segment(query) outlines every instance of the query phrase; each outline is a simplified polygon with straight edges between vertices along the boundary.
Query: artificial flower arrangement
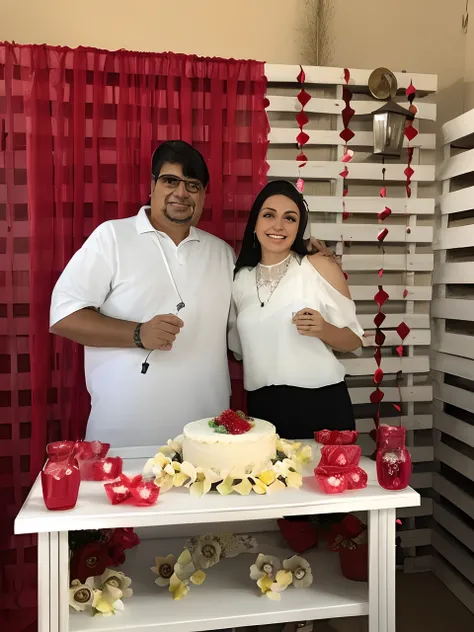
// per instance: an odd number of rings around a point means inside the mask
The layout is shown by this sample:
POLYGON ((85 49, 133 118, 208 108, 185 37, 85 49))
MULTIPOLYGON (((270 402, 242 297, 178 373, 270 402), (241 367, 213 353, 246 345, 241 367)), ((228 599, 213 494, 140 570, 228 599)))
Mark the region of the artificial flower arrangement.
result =
POLYGON ((222 559, 235 557, 243 553, 251 553, 256 551, 257 543, 252 536, 220 533, 221 534, 209 534, 199 537, 192 537, 187 541, 181 554, 176 558, 171 554, 164 557, 155 557, 155 566, 150 568, 157 576, 154 583, 163 588, 167 587, 175 600, 182 600, 190 590, 190 584, 201 585, 206 579, 206 571, 217 564, 222 559))
POLYGON ((367 526, 353 514, 347 514, 342 521, 337 524, 333 525, 328 538, 328 549, 339 552, 341 571, 346 578, 355 581, 368 581, 368 535, 367 526))
MULTIPOLYGON (((143 479, 154 479, 155 485, 159 487, 161 493, 168 491, 175 487, 187 487, 192 495, 199 497, 214 489, 221 495, 227 495, 235 492, 242 495, 247 495, 253 491, 260 495, 282 490, 288 487, 298 489, 302 484, 302 466, 312 461, 312 446, 277 438, 277 457, 268 463, 263 470, 250 473, 243 478, 234 477, 231 471, 218 473, 211 469, 203 469, 183 460, 182 455, 183 436, 181 435, 173 440, 169 440, 167 445, 160 448, 155 456, 148 460, 143 471, 143 479)), ((242 417, 231 421, 231 425, 218 423, 219 418, 210 421, 210 425, 219 433, 241 434, 248 431, 247 424, 251 423, 242 417)))
POLYGON ((309 562, 305 559, 296 555, 282 561, 277 557, 269 555, 259 554, 255 562, 250 568, 250 578, 256 580, 262 596, 265 595, 270 599, 275 600, 280 600, 282 592, 291 585, 298 589, 306 588, 312 585, 313 581, 313 576, 309 562))
POLYGON ((123 598, 132 597, 131 580, 119 571, 107 567, 122 565, 125 560, 125 551, 134 547, 141 541, 131 528, 119 528, 110 530, 96 530, 74 531, 69 532, 70 567, 70 575, 69 604, 76 611, 90 611, 92 615, 98 615, 109 616, 124 609, 123 598))

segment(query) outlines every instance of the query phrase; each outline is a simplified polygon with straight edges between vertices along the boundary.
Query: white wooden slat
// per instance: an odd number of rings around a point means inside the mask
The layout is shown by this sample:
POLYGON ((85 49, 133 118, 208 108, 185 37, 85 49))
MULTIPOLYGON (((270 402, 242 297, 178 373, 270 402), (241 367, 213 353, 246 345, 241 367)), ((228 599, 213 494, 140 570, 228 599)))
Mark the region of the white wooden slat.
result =
POLYGON ((437 523, 441 525, 445 529, 467 548, 474 552, 474 529, 470 527, 460 519, 451 511, 435 502, 433 510, 433 515, 437 523))
POLYGON ((438 351, 449 354, 474 359, 474 336, 471 336, 444 332, 439 335, 435 344, 434 348, 438 351))
POLYGON ((474 497, 466 492, 444 477, 440 474, 434 472, 433 477, 433 489, 442 496, 474 520, 474 497))
POLYGON ((454 141, 459 140, 473 133, 474 127, 474 110, 470 110, 447 122, 441 126, 440 134, 441 144, 444 145, 454 143, 454 141))
POLYGON ((426 516, 431 516, 433 512, 433 499, 424 497, 421 500, 421 505, 417 507, 405 508, 397 510, 397 516, 403 519, 404 518, 426 516))
MULTIPOLYGON (((336 130, 321 130, 309 129, 305 126, 305 131, 309 136, 306 146, 311 146, 316 145, 321 146, 344 145, 345 143, 340 136, 340 132, 336 130)), ((286 128, 273 126, 268 136, 271 145, 295 145, 295 141, 296 136, 299 132, 299 128, 295 127, 286 128)), ((433 150, 436 148, 436 134, 418 134, 415 140, 411 144, 405 137, 404 142, 404 147, 417 145, 422 149, 433 150)), ((373 132, 369 131, 357 131, 356 136, 351 144, 358 147, 373 147, 373 132)))
POLYGON ((433 284, 474 284, 474 262, 449 262, 436 268, 433 275, 433 284))
POLYGON ((472 247, 474 243, 474 224, 462 226, 452 227, 439 230, 436 236, 436 240, 433 244, 433 250, 447 250, 451 249, 472 247))
POLYGON ((431 254, 424 254, 406 255, 402 254, 396 255, 388 254, 384 255, 380 254, 374 254, 370 255, 343 255, 342 260, 342 266, 345 271, 366 271, 379 270, 383 267, 385 271, 407 270, 408 271, 432 271, 434 267, 434 256, 431 254))
MULTIPOLYGON (((387 314, 383 326, 384 331, 391 328, 396 328, 401 322, 405 322, 411 329, 429 329, 430 325, 430 318, 428 314, 387 314)), ((362 328, 370 330, 374 328, 374 314, 358 314, 358 319, 362 328)))
POLYGON ((474 379, 474 360, 457 356, 437 352, 432 354, 431 361, 431 369, 472 380, 474 379))
MULTIPOLYGON (((343 168, 340 162, 334 161, 308 161, 304 168, 300 171, 297 161, 293 160, 268 160, 269 168, 268 177, 291 178, 297 179, 301 174, 307 180, 313 179, 328 180, 340 178, 340 174, 343 168)), ((357 163, 351 162, 349 180, 382 181, 382 170, 381 165, 374 163, 357 163)), ((412 182, 433 182, 435 178, 435 167, 431 165, 416 165, 414 174, 412 178, 412 182)), ((387 182, 396 181, 405 182, 404 170, 407 166, 401 164, 385 164, 387 182)))
POLYGON ((435 382, 434 387, 434 398, 462 409, 469 412, 474 413, 474 393, 448 384, 435 382))
MULTIPOLYGON (((345 84, 344 73, 344 68, 314 66, 303 66, 305 74, 305 84, 339 85, 345 84)), ((399 89, 406 89, 412 81, 419 92, 436 92, 438 88, 438 79, 437 75, 431 74, 419 74, 396 72, 395 75, 399 89)), ((295 83, 300 71, 300 65, 271 64, 265 63, 265 72, 268 82, 273 83, 295 83)), ((370 75, 372 71, 361 69, 350 69, 350 86, 367 86, 370 75)))
MULTIPOLYGON (((431 402, 433 398, 433 390, 431 385, 424 385, 423 386, 401 387, 401 397, 403 402, 431 402)), ((350 389, 351 400, 354 405, 361 404, 365 404, 369 402, 370 395, 374 389, 373 387, 355 387, 350 389)), ((384 387, 384 402, 393 402, 398 403, 401 398, 397 387, 384 387)))
POLYGON ((410 486, 417 490, 423 489, 427 489, 432 488, 432 472, 422 472, 420 473, 412 473, 410 480, 410 486))
POLYGON ((458 544, 455 539, 448 536, 441 532, 434 530, 432 534, 432 544, 435 550, 443 556, 454 568, 461 573, 472 583, 474 583, 474 561, 470 556, 466 555, 465 549, 458 544))
MULTIPOLYGON (((432 291, 431 286, 416 286, 405 288, 405 286, 384 286, 384 289, 389 295, 391 301, 411 300, 418 301, 431 301, 432 291), (408 290, 408 294, 406 298, 403 295, 406 288, 408 290)), ((356 301, 372 301, 378 290, 371 285, 363 286, 352 286, 351 284, 350 288, 352 299, 356 301)))
POLYGON ((429 546, 431 542, 431 529, 415 529, 411 530, 401 531, 399 533, 401 541, 402 548, 408 548, 412 546, 429 546))
POLYGON ((468 457, 447 445, 443 443, 439 443, 435 448, 435 458, 458 472, 470 480, 474 481, 474 460, 468 457))
MULTIPOLYGON (((352 197, 349 195, 344 199, 347 212, 351 214, 376 214, 382 210, 382 203, 391 209, 393 215, 433 215, 435 211, 435 198, 412 198, 408 200, 404 198, 392 198, 388 197, 383 200, 378 196, 368 197, 364 196, 358 197, 352 197)), ((342 213, 342 198, 339 196, 315 196, 309 195, 305 197, 311 212, 338 213, 342 213)))
POLYGON ((437 171, 438 179, 441 180, 447 180, 462 175, 473 172, 474 170, 474 149, 470 149, 462 152, 456 155, 452 156, 446 161, 442 163, 437 171))
POLYGON ((455 571, 440 557, 435 557, 432 567, 432 569, 438 579, 443 582, 446 586, 467 609, 474 613, 474 587, 463 577, 455 571))
POLYGON ((445 319, 459 320, 474 321, 474 299, 444 298, 432 300, 431 313, 433 317, 445 319))
MULTIPOLYGON (((403 342, 396 331, 384 331, 385 336, 386 336, 383 347, 399 346, 401 344, 404 346, 428 346, 431 342, 431 331, 429 330, 411 330, 406 338, 403 342)), ((364 341, 364 347, 370 347, 375 346, 375 330, 368 329, 370 330, 366 330, 366 337, 364 341)))
POLYGON ((433 239, 433 226, 418 226, 411 229, 409 234, 404 226, 400 226, 373 224, 351 224, 321 223, 311 222, 311 234, 320 239, 328 241, 341 241, 372 242, 379 244, 377 237, 383 228, 388 228, 388 233, 383 243, 399 242, 397 243, 432 243, 433 239))
MULTIPOLYGON (((387 358, 383 358, 382 365, 385 374, 395 374, 400 370, 404 373, 425 373, 429 371, 430 365, 428 356, 415 356, 417 357, 387 358)), ((348 375, 356 376, 369 375, 373 374, 376 368, 376 364, 374 358, 351 358, 341 360, 348 375)))
POLYGON ((439 206, 442 215, 450 214, 472 209, 474 206, 474 185, 457 191, 447 193, 439 197, 439 206))
POLYGON ((432 462, 434 459, 434 450, 433 446, 411 446, 409 449, 413 463, 432 462))
POLYGON ((422 555, 415 557, 406 557, 404 560, 403 572, 407 574, 412 573, 419 573, 430 572, 432 568, 433 564, 433 555, 422 555))
MULTIPOLYGON (((472 447, 474 447, 474 427, 467 423, 447 414, 440 410, 434 410, 434 428, 472 447)), ((435 385, 434 392, 434 397, 443 401, 445 401, 442 392, 438 398, 437 388, 435 385)), ((446 402, 444 403, 453 403, 451 402, 446 402)))
MULTIPOLYGON (((330 115, 340 115, 345 106, 343 99, 319 97, 312 96, 311 100, 305 105, 304 109, 306 113, 312 113, 330 115)), ((270 91, 266 96, 269 101, 269 106, 265 109, 269 112, 297 112, 301 110, 301 105, 295 96, 284 96, 272 95, 270 91)), ((386 102, 373 99, 359 100, 356 98, 351 101, 351 106, 355 112, 355 116, 368 116, 383 106, 386 102)), ((437 114, 437 108, 436 104, 417 100, 417 106, 418 110, 417 114, 417 118, 423 120, 435 121, 437 114)), ((400 101, 402 107, 406 105, 406 101, 400 101)), ((356 144, 355 136, 351 144, 356 144)), ((311 93, 311 88, 307 88, 307 92, 311 93)))
MULTIPOLYGON (((381 418, 380 423, 383 425, 392 425, 401 421, 402 426, 409 430, 422 430, 431 429, 433 426, 433 415, 415 415, 413 416, 402 416, 401 420, 398 416, 395 420, 392 418, 381 418)), ((374 428, 374 423, 373 418, 356 419, 356 428, 359 433, 370 433, 374 428)))

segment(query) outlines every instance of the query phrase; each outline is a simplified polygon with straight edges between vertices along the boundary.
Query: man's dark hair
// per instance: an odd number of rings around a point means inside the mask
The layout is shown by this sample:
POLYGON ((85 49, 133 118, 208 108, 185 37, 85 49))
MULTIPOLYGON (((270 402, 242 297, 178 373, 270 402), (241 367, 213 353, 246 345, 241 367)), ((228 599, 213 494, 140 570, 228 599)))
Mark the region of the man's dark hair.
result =
POLYGON ((193 147, 184 141, 177 140, 166 141, 159 145, 155 151, 152 158, 152 176, 155 181, 159 176, 164 163, 178 164, 182 167, 183 175, 187 178, 192 178, 198 180, 205 188, 209 181, 209 174, 207 166, 201 153, 193 147))

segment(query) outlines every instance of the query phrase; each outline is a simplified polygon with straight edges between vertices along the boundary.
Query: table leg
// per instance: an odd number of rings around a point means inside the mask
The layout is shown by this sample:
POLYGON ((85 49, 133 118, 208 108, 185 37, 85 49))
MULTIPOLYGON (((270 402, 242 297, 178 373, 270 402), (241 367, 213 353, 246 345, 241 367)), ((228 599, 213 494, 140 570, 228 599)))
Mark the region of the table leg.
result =
POLYGON ((38 536, 38 632, 50 632, 50 533, 40 533, 38 536))
POLYGON ((69 632, 69 597, 68 593, 69 583, 69 564, 68 533, 64 532, 38 533, 38 632, 69 632))
POLYGON ((395 526, 396 516, 394 508, 369 512, 369 632, 395 632, 395 574, 396 570, 395 555, 395 526))

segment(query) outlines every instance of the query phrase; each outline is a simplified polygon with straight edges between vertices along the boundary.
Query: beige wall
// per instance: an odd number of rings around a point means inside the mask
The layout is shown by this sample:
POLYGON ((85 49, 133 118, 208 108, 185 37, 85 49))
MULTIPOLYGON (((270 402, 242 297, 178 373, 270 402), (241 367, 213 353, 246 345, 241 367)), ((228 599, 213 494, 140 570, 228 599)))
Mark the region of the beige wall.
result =
MULTIPOLYGON (((200 55, 253 58, 279 63, 297 63, 302 62, 298 28, 301 24, 304 0, 116 0, 81 0, 75 3, 64 0, 0 0, 0 39, 22 43, 43 43, 72 46, 87 45, 111 49, 123 48, 156 51, 169 50, 200 55)), ((438 74, 440 80, 439 123, 459 114, 463 107, 463 83, 466 38, 461 31, 461 18, 465 5, 464 0, 333 0, 335 11, 332 34, 334 52, 331 65, 364 68, 386 65, 393 69, 438 74)), ((474 82, 474 55, 469 73, 474 82)), ((471 45, 474 53, 474 27, 471 45)))

